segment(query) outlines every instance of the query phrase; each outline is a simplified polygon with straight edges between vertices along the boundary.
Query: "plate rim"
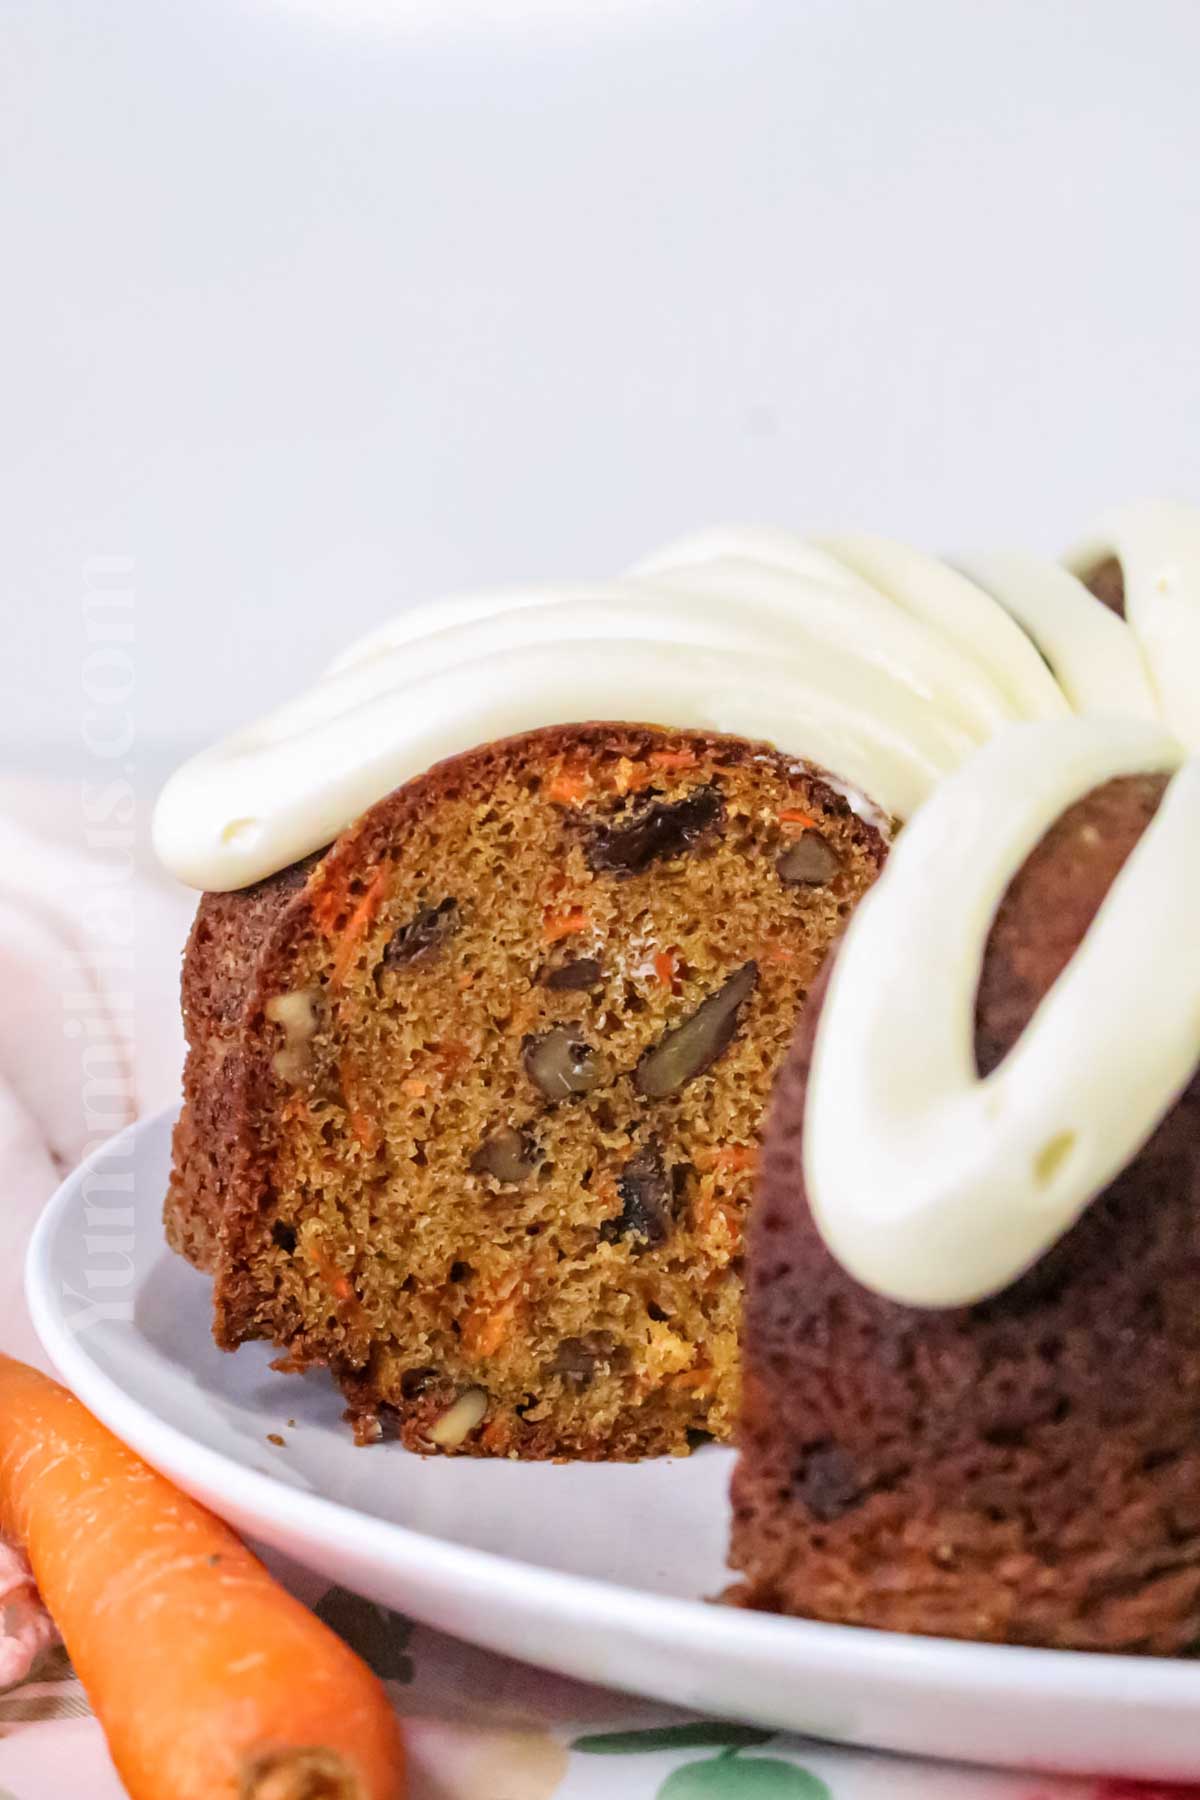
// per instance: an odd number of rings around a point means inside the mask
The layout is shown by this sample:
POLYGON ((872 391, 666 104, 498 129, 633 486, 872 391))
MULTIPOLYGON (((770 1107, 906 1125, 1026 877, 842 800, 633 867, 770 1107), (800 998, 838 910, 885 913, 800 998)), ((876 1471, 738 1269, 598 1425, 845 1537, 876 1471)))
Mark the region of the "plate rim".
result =
MULTIPOLYGON (((180 1110, 174 1105, 136 1121, 103 1143, 65 1177, 40 1214, 28 1244, 24 1269, 26 1299, 37 1336, 59 1376, 89 1410, 139 1455, 180 1487, 193 1485, 177 1469, 193 1467, 210 1511, 223 1512, 208 1494, 228 1495, 232 1504, 286 1531, 309 1535, 314 1525, 326 1541, 358 1560, 382 1561, 402 1572, 419 1557, 425 1578, 471 1592, 480 1605, 516 1582, 542 1614, 577 1623, 582 1604, 608 1627, 644 1635, 647 1612, 654 1613, 658 1641, 694 1645, 698 1634, 721 1637, 723 1653, 802 1667, 815 1659, 827 1670, 885 1679, 896 1692, 926 1695, 932 1685, 995 1700, 1050 1683, 1059 1697, 1095 1706, 1112 1703, 1131 1710, 1142 1700, 1195 1707, 1200 1696, 1200 1666, 1187 1659, 1071 1651, 921 1636, 770 1614, 658 1593, 589 1575, 575 1574, 444 1539, 320 1494, 294 1487, 268 1472, 254 1469, 193 1437, 125 1390, 66 1323, 53 1291, 53 1245, 84 1179, 102 1158, 165 1127, 180 1110), (170 1447, 167 1467, 155 1451, 156 1440, 170 1447)), ((536 1645, 524 1659, 537 1666, 536 1645)))

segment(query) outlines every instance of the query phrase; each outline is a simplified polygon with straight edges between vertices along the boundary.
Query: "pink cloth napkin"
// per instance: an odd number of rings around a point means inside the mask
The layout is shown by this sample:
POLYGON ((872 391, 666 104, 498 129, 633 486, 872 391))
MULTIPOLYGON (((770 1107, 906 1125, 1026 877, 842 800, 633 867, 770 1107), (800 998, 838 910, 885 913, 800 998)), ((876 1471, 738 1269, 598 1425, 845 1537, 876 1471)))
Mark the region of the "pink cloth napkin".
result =
POLYGON ((113 1131, 176 1098, 184 1044, 174 995, 179 959, 195 900, 159 875, 134 822, 90 823, 84 789, 12 778, 0 781, 0 1156, 5 1195, 0 1264, 0 1330, 4 1349, 37 1362, 43 1359, 22 1305, 20 1255, 40 1208, 64 1172, 113 1131))
MULTIPOLYGON (((65 1171, 114 1130, 167 1103, 177 1091, 183 1044, 176 1006, 164 1003, 194 903, 158 877, 138 842, 133 822, 110 817, 97 824, 84 789, 12 779, 0 781, 0 1167, 4 1195, 0 1226, 0 1345, 10 1353, 45 1366, 22 1300, 22 1268, 25 1245, 39 1210, 65 1171)), ((24 1559, 0 1542, 0 1690, 23 1679, 55 1634, 39 1604, 24 1559)))

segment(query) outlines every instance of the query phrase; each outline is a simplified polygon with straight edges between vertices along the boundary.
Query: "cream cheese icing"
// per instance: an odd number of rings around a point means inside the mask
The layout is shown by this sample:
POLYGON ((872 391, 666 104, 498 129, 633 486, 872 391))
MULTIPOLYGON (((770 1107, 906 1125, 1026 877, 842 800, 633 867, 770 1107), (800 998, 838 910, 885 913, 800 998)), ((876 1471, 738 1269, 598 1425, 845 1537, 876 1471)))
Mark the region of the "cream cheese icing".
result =
POLYGON ((898 840, 880 879, 860 904, 837 957, 819 1022, 806 1108, 803 1159, 809 1199, 817 1226, 836 1259, 860 1282, 898 1302, 942 1308, 976 1301, 1005 1287, 1045 1252, 1142 1147, 1200 1065, 1200 959, 1195 952, 1200 900, 1200 763, 1160 726, 1140 721, 1074 719, 1015 727, 1000 735, 943 783, 898 840), (1044 833, 1070 806, 1110 778, 1143 771, 1173 774, 1161 806, 1121 871, 1079 949, 1008 1056, 983 1080, 973 1060, 975 1000, 990 926, 1007 886, 1044 833))
POLYGON ((1109 512, 1067 556, 1067 566, 1084 576, 1111 556, 1120 563, 1124 578, 1124 611, 1146 659, 1163 719, 1188 748, 1200 747, 1200 510, 1169 501, 1144 501, 1109 512))
POLYGON ((1082 570, 1111 552, 1126 560, 1130 624, 1108 612, 1066 570, 1029 559, 1017 566, 996 558, 965 571, 896 543, 861 535, 811 540, 783 531, 736 527, 699 534, 648 558, 618 582, 465 596, 409 610, 349 648, 307 693, 193 758, 167 782, 156 809, 153 835, 162 862, 185 883, 215 891, 244 887, 326 844, 378 798, 446 757, 512 732, 589 720, 640 722, 724 732, 761 741, 828 770, 892 816, 907 819, 943 778, 1004 724, 1097 711, 1166 718, 1191 742, 1200 744, 1200 705, 1175 670, 1175 658, 1200 635, 1200 520, 1183 510, 1148 507, 1112 516, 1074 556, 1082 570))

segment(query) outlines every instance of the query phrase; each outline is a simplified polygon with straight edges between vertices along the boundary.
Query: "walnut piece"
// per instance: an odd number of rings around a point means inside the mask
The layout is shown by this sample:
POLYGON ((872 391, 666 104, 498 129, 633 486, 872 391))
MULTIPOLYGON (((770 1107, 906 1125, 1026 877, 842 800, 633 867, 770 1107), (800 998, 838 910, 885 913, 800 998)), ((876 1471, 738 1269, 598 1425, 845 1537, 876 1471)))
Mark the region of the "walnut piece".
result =
POLYGON ((759 974, 757 963, 750 960, 739 969, 688 1018, 664 1036, 659 1043, 642 1056, 634 1073, 637 1090, 648 1098, 665 1098, 674 1094, 714 1064, 733 1041, 741 1009, 758 984, 759 974))
POLYGON ((271 997, 265 1004, 264 1013, 268 1021, 281 1027, 284 1039, 283 1046, 272 1057, 272 1070, 282 1080, 292 1085, 299 1085, 306 1076, 311 1060, 311 1044, 320 1027, 320 989, 305 989, 285 992, 271 997))
POLYGON ((606 1070, 592 1047, 582 1036, 580 1024, 563 1024, 525 1042, 523 1057, 525 1071, 533 1085, 547 1099, 555 1101, 588 1093, 605 1079, 606 1070))
POLYGON ((814 831, 809 831, 781 854, 776 864, 777 874, 784 885, 825 886, 841 869, 840 858, 824 837, 814 831))
POLYGON ((488 1396, 484 1389, 476 1387, 467 1390, 442 1414, 426 1434, 430 1442, 440 1448, 449 1449, 458 1448, 481 1423, 487 1412, 488 1396))
POLYGON ((488 1175, 503 1185, 518 1185, 537 1171, 536 1146, 529 1133, 511 1126, 503 1126, 489 1135, 471 1157, 470 1165, 471 1173, 488 1175))

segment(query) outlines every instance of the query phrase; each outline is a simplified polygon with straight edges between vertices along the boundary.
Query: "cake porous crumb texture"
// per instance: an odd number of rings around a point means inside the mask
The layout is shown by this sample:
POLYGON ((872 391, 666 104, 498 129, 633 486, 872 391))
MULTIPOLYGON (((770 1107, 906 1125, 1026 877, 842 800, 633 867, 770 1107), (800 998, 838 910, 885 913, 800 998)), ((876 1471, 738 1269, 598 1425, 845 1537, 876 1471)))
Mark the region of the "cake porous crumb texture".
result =
POLYGON ((742 1233, 768 1091, 825 952, 885 857, 884 838, 811 768, 744 741, 641 727, 581 726, 532 733, 457 757, 378 803, 323 853, 245 891, 203 897, 184 964, 184 1006, 189 1052, 166 1218, 169 1241, 214 1278, 216 1340, 228 1349, 257 1336, 278 1345, 285 1368, 328 1365, 342 1385, 364 1440, 393 1428, 412 1449, 476 1455, 626 1457, 686 1450, 695 1432, 728 1436, 738 1400, 742 1233))
MULTIPOLYGON (((732 1563, 745 1579, 735 1599, 766 1610, 906 1632, 1091 1650, 1179 1654, 1200 1642, 1200 1077, 1194 1080, 1140 1154, 1045 1257, 1012 1286, 982 1304, 940 1312, 906 1308, 860 1288, 824 1249, 804 1199, 801 1153, 804 1098, 823 983, 814 995, 774 1100, 749 1254, 742 1451, 735 1479, 732 1563)), ((990 933, 977 1001, 976 1061, 985 1075, 1005 1057, 1079 944, 1119 869, 1160 803, 1164 779, 1139 776, 1110 782, 1074 807, 1052 828, 1010 886, 990 933)))

